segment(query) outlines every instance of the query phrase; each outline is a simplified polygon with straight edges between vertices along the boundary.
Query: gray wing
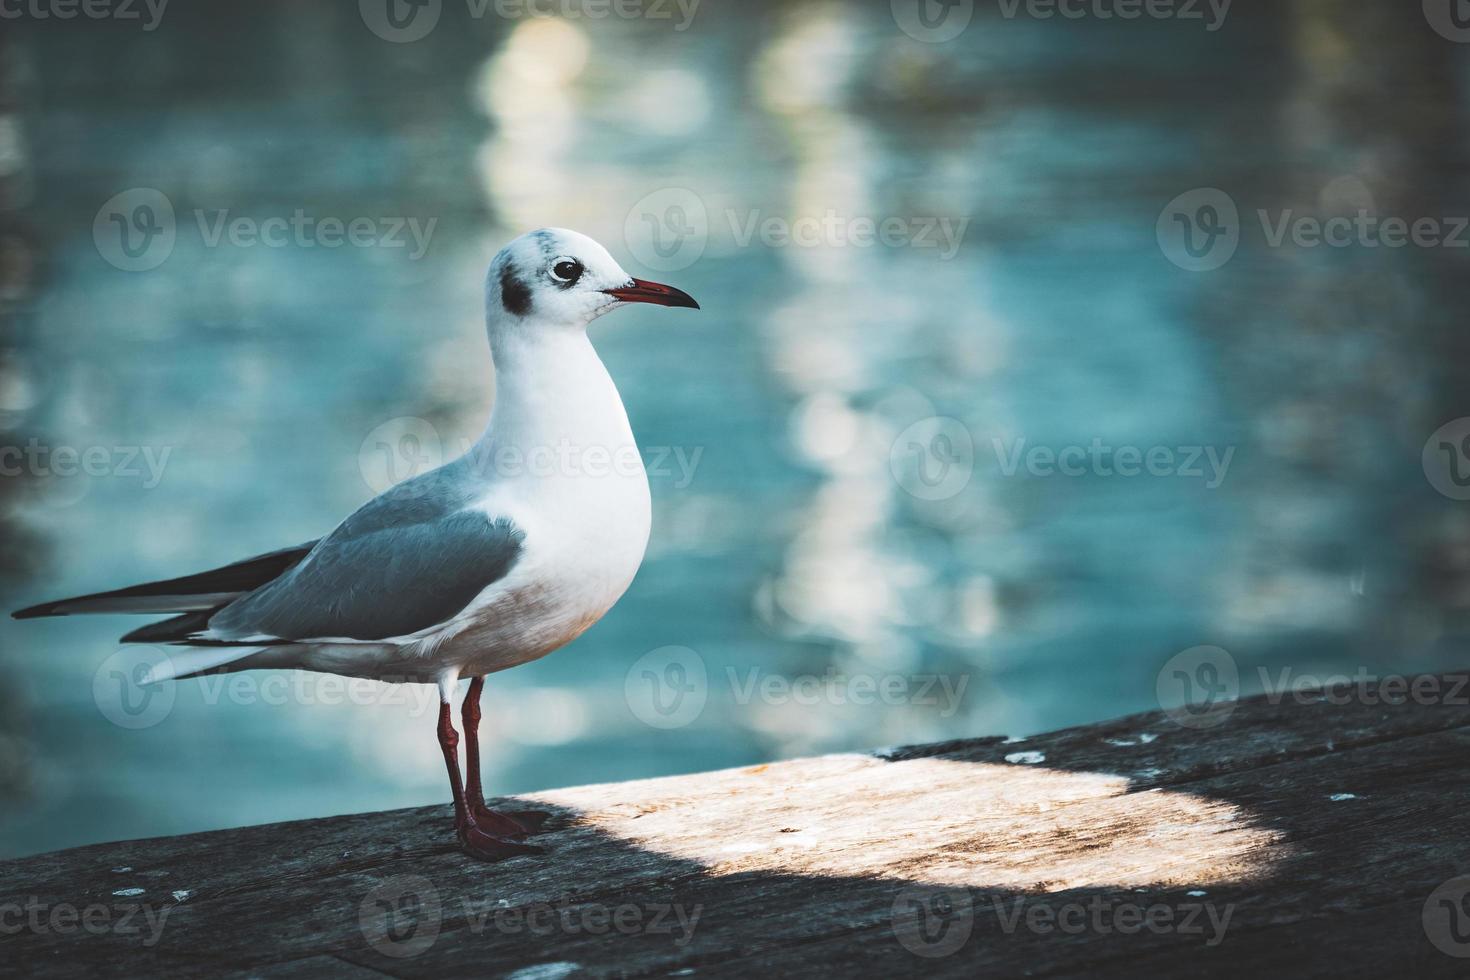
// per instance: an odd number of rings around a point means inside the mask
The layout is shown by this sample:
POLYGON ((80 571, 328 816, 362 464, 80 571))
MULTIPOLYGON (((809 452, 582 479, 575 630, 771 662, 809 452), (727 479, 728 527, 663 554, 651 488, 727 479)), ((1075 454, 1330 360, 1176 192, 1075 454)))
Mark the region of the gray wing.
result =
POLYGON ((507 518, 497 519, 469 506, 470 498, 447 473, 437 471, 404 483, 371 501, 316 545, 309 555, 280 578, 226 606, 210 619, 210 632, 226 638, 271 637, 282 640, 333 638, 376 640, 412 634, 450 620, 487 587, 507 575, 521 554, 525 535, 507 518))

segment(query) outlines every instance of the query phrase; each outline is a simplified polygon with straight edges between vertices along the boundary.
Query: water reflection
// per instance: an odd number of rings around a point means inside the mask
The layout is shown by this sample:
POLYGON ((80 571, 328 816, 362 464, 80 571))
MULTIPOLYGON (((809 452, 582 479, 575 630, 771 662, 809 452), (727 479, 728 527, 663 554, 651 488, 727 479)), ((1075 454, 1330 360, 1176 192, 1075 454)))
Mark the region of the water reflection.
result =
MULTIPOLYGON (((623 313, 596 328, 642 442, 698 462, 654 477, 655 536, 638 583, 609 618, 566 652, 495 678, 486 695, 487 785, 504 792, 708 768, 785 755, 989 733, 1021 734, 1153 707, 1157 669, 1182 648, 1217 643, 1234 652, 1248 691, 1259 668, 1384 673, 1455 663, 1470 580, 1470 518, 1427 485, 1418 458, 1429 432, 1466 411, 1463 256, 1450 250, 1269 247, 1253 213, 1463 215, 1464 58, 1409 14, 1332 2, 1236 13, 1218 34, 1168 22, 1048 22, 983 15, 956 41, 923 45, 896 29, 885 5, 825 2, 704 6, 687 32, 654 21, 449 19, 422 42, 386 44, 343 11, 284 3, 184 11, 142 42, 95 24, 0 37, 0 420, 7 443, 169 449, 162 481, 29 474, 0 481, 9 604, 168 574, 315 537, 373 492, 359 450, 384 424, 423 423, 442 459, 478 434, 494 395, 479 306, 484 262, 503 241, 532 225, 567 224, 600 238, 636 272, 657 227, 629 219, 635 201, 670 188, 693 195, 708 219, 698 261, 646 273, 679 283, 705 303, 697 325, 623 313), (194 214, 264 218, 298 210, 436 221, 422 261, 393 250, 211 246, 194 214), (1161 254, 1154 226, 1166 201, 1198 186, 1228 189, 1245 218, 1239 254, 1214 274, 1184 273, 1161 254), (180 215, 178 245, 155 272, 126 274, 102 261, 91 234, 98 203, 132 186, 164 189, 180 215), (1012 463, 1030 450, 1093 446, 1233 449, 1225 479, 1042 475, 1012 463), (628 669, 651 649, 692 647, 705 664, 709 701, 687 728, 646 726, 628 705, 628 669), (974 477, 953 495, 926 498, 894 479, 894 440, 935 415, 956 420, 973 442, 974 477), (799 701, 759 693, 765 679, 947 678, 953 697, 799 701), (904 219, 897 243, 857 243, 857 222, 904 219)), ((0 625, 0 658, 23 683, 0 690, 4 854, 110 838, 434 801, 443 795, 432 721, 411 697, 249 699, 183 685, 167 720, 148 730, 121 732, 96 711, 91 681, 121 632, 117 619, 0 625)))

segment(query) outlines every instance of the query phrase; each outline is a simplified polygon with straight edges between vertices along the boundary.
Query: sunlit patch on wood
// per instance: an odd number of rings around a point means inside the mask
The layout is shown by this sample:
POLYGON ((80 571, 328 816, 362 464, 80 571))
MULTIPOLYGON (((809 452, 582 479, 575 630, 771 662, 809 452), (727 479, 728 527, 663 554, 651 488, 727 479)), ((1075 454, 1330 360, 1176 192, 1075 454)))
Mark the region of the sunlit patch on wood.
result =
POLYGON ((889 762, 862 755, 838 755, 704 775, 693 795, 689 778, 651 780, 541 794, 538 799, 583 813, 580 823, 640 849, 705 866, 718 875, 756 871, 811 876, 884 878, 937 885, 1052 891, 1083 887, 1187 886, 1258 880, 1284 855, 1279 834, 1258 824, 1243 807, 1178 790, 1129 791, 1131 779, 1118 775, 934 758, 889 762))

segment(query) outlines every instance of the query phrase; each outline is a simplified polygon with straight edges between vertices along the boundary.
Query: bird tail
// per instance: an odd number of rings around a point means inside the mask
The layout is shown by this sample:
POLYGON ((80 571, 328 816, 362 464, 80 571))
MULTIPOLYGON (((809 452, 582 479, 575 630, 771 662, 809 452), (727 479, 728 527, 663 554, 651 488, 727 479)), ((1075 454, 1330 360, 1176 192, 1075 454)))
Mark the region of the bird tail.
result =
POLYGON ((242 660, 262 652, 260 648, 245 648, 233 647, 227 648, 211 647, 211 648, 170 651, 166 659, 153 666, 140 683, 145 686, 161 683, 170 680, 183 680, 211 673, 221 672, 242 660))

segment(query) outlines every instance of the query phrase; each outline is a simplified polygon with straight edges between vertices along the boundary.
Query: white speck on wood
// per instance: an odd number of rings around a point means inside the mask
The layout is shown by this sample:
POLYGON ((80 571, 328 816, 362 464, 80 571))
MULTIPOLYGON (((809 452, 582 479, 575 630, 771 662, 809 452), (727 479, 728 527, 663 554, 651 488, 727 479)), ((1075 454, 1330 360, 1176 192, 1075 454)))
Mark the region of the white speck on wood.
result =
POLYGON ((130 872, 133 870, 131 866, 122 866, 118 867, 115 867, 110 870, 114 873, 125 873, 130 872))
POLYGON ((111 894, 116 897, 135 897, 145 894, 145 889, 141 888, 133 887, 116 890, 111 894))
POLYGON ((174 900, 179 903, 185 902, 192 896, 193 892, 190 890, 175 890, 171 893, 174 900))
POLYGON ((565 961, 540 964, 519 969, 506 975, 508 980, 560 980, 572 974, 581 968, 579 964, 565 961))
POLYGON ((1042 763, 1047 759, 1043 752, 1035 751, 1026 751, 1022 752, 1012 753, 1005 756, 1005 761, 1009 763, 1016 764, 1032 765, 1042 763))
POLYGON ((1356 795, 1352 793, 1337 793, 1332 795, 1328 798, 1333 802, 1339 802, 1357 799, 1356 795))

